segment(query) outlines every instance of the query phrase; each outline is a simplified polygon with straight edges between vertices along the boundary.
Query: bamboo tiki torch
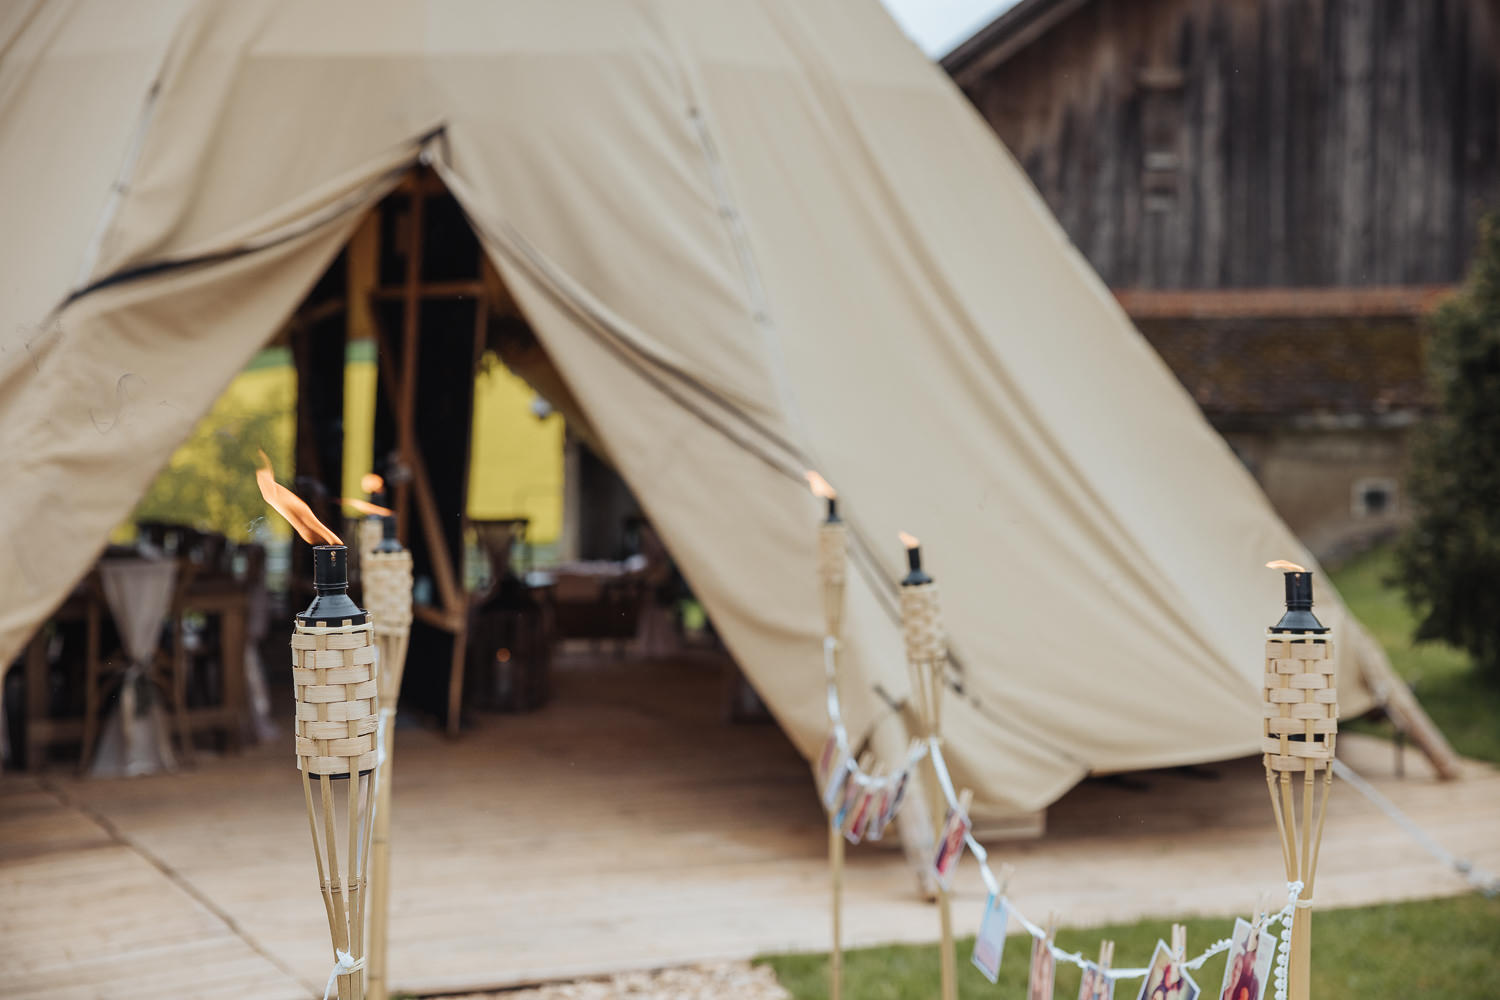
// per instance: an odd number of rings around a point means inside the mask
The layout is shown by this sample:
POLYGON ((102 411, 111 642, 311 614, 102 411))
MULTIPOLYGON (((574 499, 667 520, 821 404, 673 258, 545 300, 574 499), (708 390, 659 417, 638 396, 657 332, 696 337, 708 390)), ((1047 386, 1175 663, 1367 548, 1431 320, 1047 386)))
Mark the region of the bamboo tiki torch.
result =
MULTIPOLYGON (((947 650, 936 584, 922 568, 919 539, 902 532, 900 537, 907 550, 909 571, 901 582, 901 611, 908 666, 911 676, 912 699, 922 738, 941 742, 941 708, 947 650)), ((937 892, 941 931, 941 995, 944 1000, 956 1000, 956 970, 949 891, 939 882, 937 892)), ((929 753, 926 785, 930 817, 935 829, 947 811, 934 753, 929 753)))
POLYGON ((363 570, 363 596, 373 617, 376 644, 379 655, 379 723, 381 736, 379 748, 383 753, 377 786, 372 853, 368 1000, 386 1000, 388 988, 389 869, 395 715, 405 665, 412 618, 412 557, 396 538, 396 518, 388 515, 381 518, 383 537, 368 553, 363 570))
POLYGON ((369 502, 362 502, 344 498, 343 502, 367 515, 358 522, 357 536, 358 542, 358 566, 363 594, 366 587, 363 577, 370 555, 381 541, 383 534, 383 517, 391 512, 379 505, 384 503, 384 482, 381 476, 372 472, 361 477, 361 487, 369 498, 369 502))
POLYGON ((348 596, 348 551, 339 538, 318 521, 304 502, 277 483, 265 453, 256 479, 267 502, 285 517, 314 548, 314 597, 309 607, 296 616, 290 643, 296 708, 295 745, 316 862, 336 962, 335 975, 340 1000, 364 1000, 364 893, 371 835, 375 785, 378 676, 373 630, 367 615, 348 596), (335 781, 343 781, 342 795, 335 795, 335 781))
MULTIPOLYGON (((807 477, 813 493, 827 502, 826 517, 820 526, 818 566, 825 617, 825 640, 829 645, 828 655, 834 671, 833 682, 837 687, 838 644, 840 640, 844 605, 848 541, 847 528, 838 515, 836 490, 816 472, 808 471, 807 477)), ((842 943, 841 928, 842 888, 845 847, 841 831, 830 821, 828 825, 831 902, 830 1000, 842 1000, 842 943)))
POLYGON ((1288 881, 1302 881, 1303 888, 1294 911, 1288 974, 1289 1000, 1309 1000, 1313 891, 1331 782, 1338 716, 1334 648, 1328 631, 1312 613, 1312 573, 1292 563, 1277 560, 1267 567, 1285 570, 1285 615, 1268 631, 1266 649, 1263 756, 1269 790, 1281 842, 1288 881), (1301 778, 1301 815, 1299 823, 1293 786, 1294 775, 1301 778))

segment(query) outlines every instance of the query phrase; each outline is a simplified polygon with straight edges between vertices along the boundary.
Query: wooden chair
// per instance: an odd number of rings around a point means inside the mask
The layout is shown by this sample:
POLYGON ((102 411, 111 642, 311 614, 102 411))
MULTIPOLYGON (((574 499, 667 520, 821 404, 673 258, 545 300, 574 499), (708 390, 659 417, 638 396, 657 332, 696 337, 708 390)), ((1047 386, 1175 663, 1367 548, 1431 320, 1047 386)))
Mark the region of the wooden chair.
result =
MULTIPOLYGON (((23 655, 24 711, 23 731, 15 742, 24 743, 21 748, 26 768, 39 770, 47 750, 54 745, 77 744, 83 732, 83 719, 79 716, 59 717, 54 710, 51 679, 52 665, 49 659, 49 647, 57 630, 82 623, 84 640, 82 675, 97 671, 102 623, 103 600, 96 574, 90 572, 30 640, 23 655)), ((61 653, 68 658, 66 644, 61 653)))
POLYGON ((471 520, 481 549, 489 564, 489 584, 471 598, 467 636, 467 671, 475 701, 483 708, 501 711, 529 711, 540 707, 550 695, 551 618, 549 601, 539 600, 539 591, 510 570, 514 547, 525 544, 529 519, 471 520))

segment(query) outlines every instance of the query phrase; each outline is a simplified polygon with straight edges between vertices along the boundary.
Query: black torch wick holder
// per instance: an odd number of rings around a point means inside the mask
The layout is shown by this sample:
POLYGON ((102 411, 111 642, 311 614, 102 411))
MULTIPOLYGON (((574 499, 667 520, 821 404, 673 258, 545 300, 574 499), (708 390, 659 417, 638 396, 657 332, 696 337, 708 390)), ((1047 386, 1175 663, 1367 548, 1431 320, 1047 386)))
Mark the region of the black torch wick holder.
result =
POLYGON ((364 624, 367 620, 367 613, 358 607, 348 595, 348 558, 347 547, 343 545, 320 545, 313 547, 314 559, 314 597, 307 609, 297 615, 297 620, 305 626, 337 626, 345 623, 364 624))
POLYGON ((402 552, 403 548, 397 536, 397 527, 396 518, 391 515, 385 515, 380 517, 382 522, 382 538, 373 551, 379 553, 389 553, 402 552))
POLYGON ((1312 573, 1305 571, 1290 571, 1285 573, 1285 614, 1270 631, 1274 633, 1308 633, 1323 634, 1329 631, 1312 613, 1312 573))
POLYGON ((907 574, 901 581, 901 587, 908 587, 933 583, 932 578, 921 567, 920 546, 911 546, 907 551, 909 570, 907 574))

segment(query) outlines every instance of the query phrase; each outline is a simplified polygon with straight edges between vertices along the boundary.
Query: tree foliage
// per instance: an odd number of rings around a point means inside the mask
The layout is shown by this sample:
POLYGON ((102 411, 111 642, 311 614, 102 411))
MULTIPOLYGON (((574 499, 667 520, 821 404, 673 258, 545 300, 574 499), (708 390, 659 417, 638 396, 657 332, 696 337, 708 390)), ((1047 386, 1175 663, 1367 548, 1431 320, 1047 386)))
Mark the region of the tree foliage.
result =
POLYGON ((258 449, 265 449, 282 479, 286 479, 291 469, 290 399, 277 392, 265 397, 231 391, 222 396, 158 475, 132 515, 132 521, 165 521, 216 532, 236 541, 247 541, 268 512, 254 479, 258 449))
POLYGON ((1398 572, 1408 599, 1419 616, 1418 639, 1442 639, 1471 653, 1480 669, 1500 680, 1500 216, 1484 220, 1475 261, 1463 288, 1434 315, 1428 362, 1439 412, 1419 432, 1414 450, 1410 490, 1417 516, 1398 549, 1398 572))

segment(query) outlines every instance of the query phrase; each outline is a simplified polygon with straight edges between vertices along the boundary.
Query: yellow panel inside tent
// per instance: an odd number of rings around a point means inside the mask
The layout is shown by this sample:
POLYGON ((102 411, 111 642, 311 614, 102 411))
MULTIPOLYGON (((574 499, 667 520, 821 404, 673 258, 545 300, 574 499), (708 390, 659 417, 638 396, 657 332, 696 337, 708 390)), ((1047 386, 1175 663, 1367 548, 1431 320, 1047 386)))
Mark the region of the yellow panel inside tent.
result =
MULTIPOLYGON (((175 452, 135 515, 201 524, 242 540, 255 527, 244 518, 224 515, 224 494, 237 485, 236 470, 226 469, 225 445, 234 442, 246 485, 251 481, 255 448, 264 448, 273 459, 279 478, 286 482, 292 475, 296 375, 285 348, 271 348, 259 353, 231 383, 189 438, 175 452), (195 483, 189 494, 181 484, 195 483)), ((531 541, 544 545, 557 539, 561 525, 563 482, 563 420, 555 413, 539 419, 532 410, 533 390, 498 363, 476 376, 468 510, 470 518, 529 518, 531 541)), ((345 369, 343 495, 361 497, 360 477, 371 468, 377 369, 369 341, 351 343, 345 369)), ((289 537, 290 528, 277 517, 264 522, 276 538, 289 537)), ((120 541, 134 533, 125 525, 115 536, 120 541)))

